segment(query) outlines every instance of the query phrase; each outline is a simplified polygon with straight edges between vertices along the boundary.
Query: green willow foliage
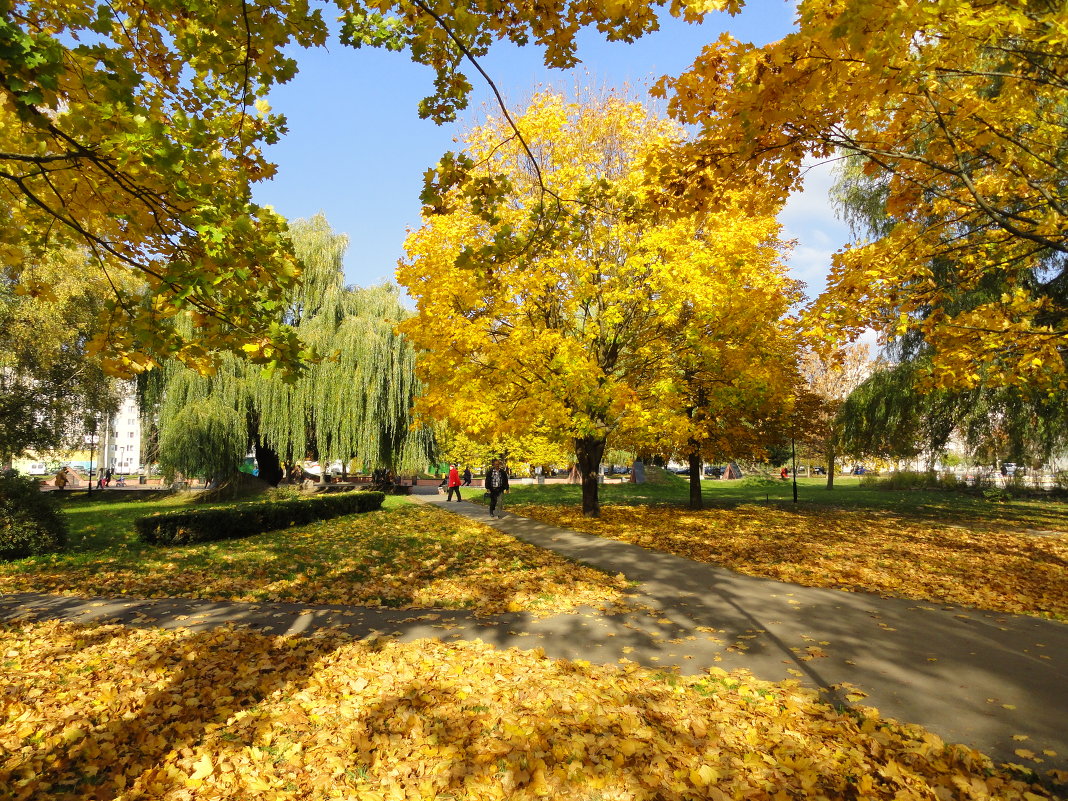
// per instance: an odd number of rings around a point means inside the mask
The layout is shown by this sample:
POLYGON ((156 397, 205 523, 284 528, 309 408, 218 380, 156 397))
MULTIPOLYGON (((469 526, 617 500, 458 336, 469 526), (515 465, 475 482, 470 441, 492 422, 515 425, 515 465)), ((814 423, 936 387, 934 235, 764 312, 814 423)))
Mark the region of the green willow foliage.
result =
POLYGON ((168 443, 184 449, 191 446, 170 432, 183 425, 183 410, 209 400, 238 413, 229 424, 241 429, 245 448, 257 438, 284 462, 297 462, 314 453, 322 462, 356 459, 371 468, 385 466, 404 471, 424 470, 433 455, 433 437, 428 428, 412 428, 411 404, 421 388, 415 376, 415 351, 405 338, 395 332, 395 325, 407 315, 395 286, 385 285, 365 289, 344 287, 342 265, 348 237, 333 232, 323 215, 293 222, 290 229, 295 251, 304 267, 302 283, 290 293, 280 316, 297 330, 305 344, 325 356, 310 366, 295 383, 286 383, 226 353, 214 375, 203 376, 172 362, 162 372, 157 390, 162 461, 170 462, 178 457, 167 455, 168 443))
POLYGON ((944 450, 955 428, 960 415, 959 395, 935 389, 925 393, 917 391, 917 364, 907 361, 888 369, 877 370, 850 394, 839 413, 842 451, 859 457, 880 456, 897 459, 908 459, 925 454, 933 454, 944 450))
POLYGON ((247 442, 247 427, 244 417, 238 410, 214 396, 190 399, 186 406, 177 409, 170 425, 162 431, 160 444, 161 465, 166 476, 171 479, 178 473, 185 475, 201 475, 211 478, 221 479, 234 474, 244 459, 247 442))

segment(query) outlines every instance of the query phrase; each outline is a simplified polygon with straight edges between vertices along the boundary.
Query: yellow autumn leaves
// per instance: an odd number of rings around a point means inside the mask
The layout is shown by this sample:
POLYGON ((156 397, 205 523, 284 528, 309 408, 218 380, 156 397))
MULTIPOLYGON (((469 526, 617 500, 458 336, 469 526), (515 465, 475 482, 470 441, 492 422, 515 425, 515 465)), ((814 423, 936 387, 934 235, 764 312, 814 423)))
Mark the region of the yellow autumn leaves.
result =
POLYGON ((512 511, 547 523, 612 538, 757 575, 804 585, 881 593, 892 596, 959 604, 992 610, 1068 619, 1068 531, 1061 520, 1059 531, 1027 532, 1019 522, 992 514, 976 521, 958 514, 952 523, 908 513, 801 507, 797 510, 751 504, 729 509, 682 511, 669 515, 654 507, 612 505, 603 507, 601 519, 587 519, 575 508, 540 505, 515 505, 512 511))
POLYGON ((947 745, 928 732, 882 719, 872 710, 840 713, 792 684, 775 685, 716 669, 694 677, 669 676, 633 666, 605 667, 548 659, 538 652, 497 651, 481 643, 358 641, 330 631, 311 638, 271 638, 245 630, 221 629, 205 633, 80 626, 55 623, 0 626, 0 654, 7 684, 0 698, 0 787, 11 801, 38 799, 269 799, 397 801, 404 799, 682 799, 939 798, 1045 799, 1043 790, 995 770, 986 757, 963 746, 947 745))
POLYGON ((173 596, 214 600, 255 601, 287 601, 378 606, 466 608, 483 615, 522 610, 543 614, 565 611, 584 605, 601 606, 619 601, 626 582, 516 540, 479 523, 460 519, 432 507, 404 505, 395 509, 342 518, 234 542, 214 543, 182 548, 155 548, 129 552, 117 548, 88 562, 64 555, 50 560, 0 565, 0 592, 37 592, 82 595, 128 595, 153 598, 173 596))
POLYGON ((865 327, 920 333, 932 350, 935 376, 945 385, 967 388, 982 380, 998 383, 1063 385, 1066 341, 1063 302, 1046 285, 1063 271, 1058 262, 1067 250, 1064 151, 1065 52, 1068 37, 1063 4, 1005 0, 1001 2, 862 0, 803 0, 796 4, 797 29, 779 40, 759 47, 725 36, 708 46, 685 73, 662 81, 657 91, 668 97, 673 118, 702 132, 693 142, 660 155, 666 205, 701 208, 718 203, 717 186, 724 180, 769 187, 782 198, 795 189, 810 161, 854 157, 868 180, 881 228, 833 256, 828 286, 808 319, 812 335, 858 333, 865 327), (1016 288, 1026 293, 1026 304, 1010 298, 1016 288))
POLYGON ((417 302, 417 313, 399 326, 420 350, 417 370, 426 387, 415 408, 426 419, 444 421, 473 440, 487 442, 495 436, 546 431, 551 442, 572 445, 575 438, 621 447, 696 448, 715 437, 737 441, 769 412, 760 401, 776 397, 776 411, 788 401, 798 340, 785 318, 801 287, 788 276, 781 255, 786 248, 772 212, 752 216, 736 212, 677 217, 649 207, 645 160, 685 138, 685 132, 642 104, 614 94, 572 101, 553 91, 538 92, 514 119, 538 165, 532 166, 513 129, 501 119, 491 119, 466 134, 463 152, 477 167, 465 185, 448 192, 447 213, 424 213, 423 226, 409 235, 396 277, 417 302), (479 186, 499 175, 507 176, 509 190, 488 216, 479 186))

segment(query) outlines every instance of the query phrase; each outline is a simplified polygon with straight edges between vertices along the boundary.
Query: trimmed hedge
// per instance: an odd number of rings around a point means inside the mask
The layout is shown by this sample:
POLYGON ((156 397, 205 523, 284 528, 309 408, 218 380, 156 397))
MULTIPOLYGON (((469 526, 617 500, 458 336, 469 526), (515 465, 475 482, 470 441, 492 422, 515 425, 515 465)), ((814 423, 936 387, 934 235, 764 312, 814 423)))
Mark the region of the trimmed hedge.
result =
POLYGON ((52 492, 42 492, 38 481, 5 471, 0 473, 0 561, 19 559, 33 555, 57 552, 66 545, 68 536, 67 523, 52 492))
POLYGON ((275 500, 229 507, 186 510, 157 514, 137 519, 135 525, 140 541, 150 544, 180 545, 253 536, 262 533, 346 515, 380 509, 385 495, 380 492, 348 492, 335 494, 318 495, 310 498, 275 500))

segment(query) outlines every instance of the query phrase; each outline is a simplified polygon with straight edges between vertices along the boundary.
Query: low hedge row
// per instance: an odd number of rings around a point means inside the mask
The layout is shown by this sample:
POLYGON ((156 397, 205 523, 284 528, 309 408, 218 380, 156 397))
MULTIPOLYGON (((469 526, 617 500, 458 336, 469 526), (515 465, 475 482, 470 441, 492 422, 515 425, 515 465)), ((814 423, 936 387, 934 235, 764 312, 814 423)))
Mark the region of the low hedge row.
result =
POLYGON ((139 539, 149 544, 179 545, 252 536, 266 532, 350 514, 381 509, 385 494, 378 492, 348 492, 303 498, 258 502, 229 507, 186 510, 157 514, 137 519, 135 523, 139 539))

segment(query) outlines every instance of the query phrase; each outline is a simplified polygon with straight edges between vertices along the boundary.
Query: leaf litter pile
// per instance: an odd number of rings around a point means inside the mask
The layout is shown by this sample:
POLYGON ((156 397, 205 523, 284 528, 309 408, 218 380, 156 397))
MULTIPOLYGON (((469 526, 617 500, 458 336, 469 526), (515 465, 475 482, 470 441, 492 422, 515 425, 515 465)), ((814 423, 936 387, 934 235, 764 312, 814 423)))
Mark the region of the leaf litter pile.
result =
POLYGON ((244 629, 225 628, 198 633, 49 622, 0 626, 0 651, 5 677, 0 702, 0 794, 15 801, 35 799, 361 799, 678 799, 1017 799, 1032 801, 1057 797, 1021 776, 1003 773, 978 751, 944 742, 919 728, 879 718, 875 710, 838 711, 795 685, 765 683, 743 673, 712 672, 687 677, 658 673, 630 664, 603 667, 546 658, 540 651, 496 650, 480 642, 447 644, 434 641, 357 640, 332 630, 307 638, 270 637, 244 629))
POLYGON ((393 509, 350 516, 243 539, 181 547, 144 546, 135 540, 94 554, 63 554, 0 565, 0 593, 32 592, 155 598, 176 597, 252 602, 279 601, 375 606, 467 608, 481 615, 523 610, 542 615, 567 611, 583 605, 610 607, 622 601, 627 582, 519 541, 492 528, 431 507, 406 505, 393 509))
POLYGON ((968 526, 901 513, 801 507, 797 510, 750 504, 728 509, 684 510, 653 506, 606 505, 599 519, 585 518, 576 507, 544 505, 513 505, 511 511, 549 524, 619 540, 756 575, 809 586, 872 592, 895 597, 943 602, 996 611, 1034 615, 1068 620, 1068 518, 1061 521, 1062 530, 1033 534, 1005 529, 992 520, 968 526))

